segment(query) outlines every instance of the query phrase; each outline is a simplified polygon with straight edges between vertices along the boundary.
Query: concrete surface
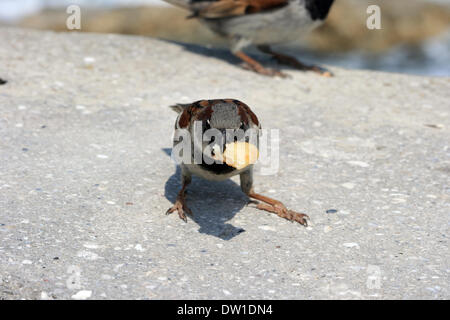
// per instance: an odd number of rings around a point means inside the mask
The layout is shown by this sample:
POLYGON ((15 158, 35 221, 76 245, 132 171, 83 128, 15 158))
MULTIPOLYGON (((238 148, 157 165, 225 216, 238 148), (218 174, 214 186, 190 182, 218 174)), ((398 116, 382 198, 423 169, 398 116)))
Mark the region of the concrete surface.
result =
POLYGON ((0 90, 0 299, 169 299, 173 298, 316 299, 332 298, 369 299, 408 298, 449 299, 449 267, 450 78, 428 78, 332 68, 337 77, 330 79, 290 70, 291 79, 270 79, 240 69, 228 52, 159 41, 144 37, 27 31, 18 29, 0 29, 0 77, 9 80, 0 90), (280 129, 280 171, 272 176, 256 176, 256 190, 282 200, 288 207, 308 213, 313 225, 307 229, 247 205, 236 179, 217 184, 195 179, 188 192, 188 202, 196 216, 186 224, 175 215, 164 216, 180 188, 176 168, 168 156, 175 114, 166 107, 176 102, 225 97, 240 99, 250 105, 261 120, 263 127, 280 129))

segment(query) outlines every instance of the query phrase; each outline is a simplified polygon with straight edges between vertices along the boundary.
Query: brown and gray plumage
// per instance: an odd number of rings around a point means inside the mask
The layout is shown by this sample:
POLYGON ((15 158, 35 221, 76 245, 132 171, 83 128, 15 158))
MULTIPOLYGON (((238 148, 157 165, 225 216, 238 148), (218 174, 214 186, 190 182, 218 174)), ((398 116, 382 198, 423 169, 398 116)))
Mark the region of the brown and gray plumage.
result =
MULTIPOLYGON (((185 213, 192 214, 186 203, 186 188, 190 183, 193 174, 208 180, 219 181, 224 180, 236 175, 240 175, 240 183, 242 191, 249 197, 261 201, 257 206, 258 209, 265 210, 276 214, 281 217, 291 221, 295 221, 306 226, 308 217, 307 215, 289 210, 279 201, 262 195, 255 192, 253 186, 253 164, 250 163, 244 167, 237 167, 226 162, 220 163, 208 161, 204 159, 194 164, 194 153, 198 151, 205 156, 205 147, 209 144, 218 145, 212 153, 216 156, 226 153, 227 147, 232 148, 239 140, 235 139, 228 143, 224 140, 215 140, 205 141, 197 147, 191 139, 191 154, 189 163, 181 162, 181 182, 182 186, 175 203, 167 212, 167 214, 177 211, 180 218, 187 222, 185 213)), ((218 99, 216 100, 203 100, 188 104, 178 104, 172 107, 178 114, 175 124, 175 130, 187 130, 193 137, 196 120, 202 134, 210 129, 214 129, 226 136, 226 130, 254 130, 258 138, 261 126, 257 117, 247 105, 240 101, 233 99, 218 99)), ((174 139, 173 151, 181 141, 174 139)), ((259 146, 259 140, 257 137, 255 143, 257 149, 259 146)), ((241 137, 248 143, 247 137, 241 137)))
POLYGON ((263 67, 260 63, 245 54, 242 50, 249 45, 255 45, 263 52, 272 56, 280 63, 288 65, 300 70, 316 72, 324 76, 331 76, 330 72, 320 67, 307 65, 290 56, 272 51, 269 45, 287 43, 297 39, 323 23, 327 16, 334 0, 164 0, 170 3, 185 8, 193 13, 188 17, 197 18, 213 31, 230 39, 232 53, 242 60, 245 68, 267 76, 286 76, 279 71, 263 67))

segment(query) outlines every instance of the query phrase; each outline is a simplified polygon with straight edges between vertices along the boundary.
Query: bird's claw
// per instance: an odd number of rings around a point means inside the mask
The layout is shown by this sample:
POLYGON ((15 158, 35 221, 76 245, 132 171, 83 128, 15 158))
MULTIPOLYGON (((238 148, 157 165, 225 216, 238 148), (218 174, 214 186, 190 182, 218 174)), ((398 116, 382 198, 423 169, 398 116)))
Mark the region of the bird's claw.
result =
POLYGON ((267 68, 260 66, 256 67, 247 63, 240 64, 244 69, 252 71, 265 76, 276 77, 286 78, 290 78, 292 77, 288 74, 287 74, 275 69, 267 68))
POLYGON ((175 211, 177 211, 180 218, 181 219, 185 222, 187 223, 187 218, 185 212, 190 215, 192 216, 193 214, 191 210, 185 205, 185 203, 179 200, 177 200, 173 206, 166 211, 166 215, 168 215, 174 212, 175 211))
POLYGON ((310 220, 309 216, 305 214, 301 213, 298 213, 291 210, 288 210, 288 217, 284 217, 287 219, 293 222, 294 221, 298 222, 300 224, 305 226, 306 228, 308 225, 308 220, 310 220))
POLYGON ((259 203, 257 207, 259 209, 260 209, 275 213, 279 216, 292 222, 296 222, 307 227, 308 225, 309 216, 305 214, 296 212, 291 210, 289 210, 280 202, 273 205, 269 205, 264 203, 259 203))

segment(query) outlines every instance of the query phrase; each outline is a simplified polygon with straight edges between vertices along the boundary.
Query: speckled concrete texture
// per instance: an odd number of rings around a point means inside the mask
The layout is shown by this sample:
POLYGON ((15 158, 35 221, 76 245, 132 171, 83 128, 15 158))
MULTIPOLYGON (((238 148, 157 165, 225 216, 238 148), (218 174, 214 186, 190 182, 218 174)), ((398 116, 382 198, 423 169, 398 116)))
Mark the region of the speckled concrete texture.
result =
POLYGON ((226 51, 160 41, 149 38, 108 35, 42 32, 5 28, 0 30, 0 77, 8 81, 0 90, 0 299, 204 299, 208 298, 241 299, 406 299, 410 298, 449 299, 450 270, 448 245, 450 202, 450 78, 429 78, 331 68, 336 76, 330 79, 287 69, 291 79, 271 79, 240 69, 235 59, 226 51), (256 173, 255 186, 257 191, 282 200, 288 207, 310 214, 312 225, 307 228, 255 209, 241 192, 237 178, 220 183, 195 179, 188 190, 188 203, 196 216, 185 223, 175 215, 165 216, 179 189, 179 173, 169 156, 175 115, 167 106, 177 102, 188 102, 205 98, 235 98, 246 102, 260 118, 263 128, 280 130, 280 168, 275 175, 266 176, 256 173))

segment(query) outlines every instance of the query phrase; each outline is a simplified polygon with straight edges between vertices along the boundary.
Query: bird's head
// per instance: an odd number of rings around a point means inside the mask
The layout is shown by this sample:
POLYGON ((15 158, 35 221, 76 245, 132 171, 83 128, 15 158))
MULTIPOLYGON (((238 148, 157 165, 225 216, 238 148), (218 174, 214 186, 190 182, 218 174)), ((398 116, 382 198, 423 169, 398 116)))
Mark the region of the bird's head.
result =
POLYGON ((183 105, 176 123, 176 128, 189 130, 192 138, 193 151, 201 151, 205 160, 218 161, 226 163, 228 165, 239 169, 255 162, 258 156, 258 137, 260 126, 258 119, 246 104, 234 99, 220 99, 216 100, 201 100, 188 105, 183 105))

